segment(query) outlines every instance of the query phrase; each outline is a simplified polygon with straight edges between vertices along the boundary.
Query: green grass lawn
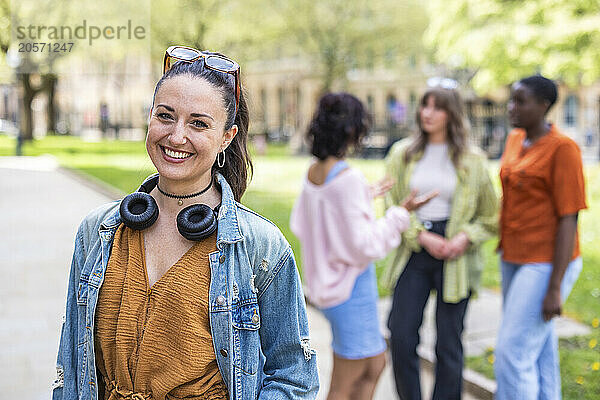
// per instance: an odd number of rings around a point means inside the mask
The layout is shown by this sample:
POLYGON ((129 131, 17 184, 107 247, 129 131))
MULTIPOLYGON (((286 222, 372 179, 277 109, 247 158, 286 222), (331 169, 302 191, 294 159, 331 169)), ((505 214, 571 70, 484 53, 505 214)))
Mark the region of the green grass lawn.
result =
MULTIPOLYGON (((585 168, 589 210, 582 213, 580 220, 581 242, 584 264, 583 270, 565 306, 566 314, 594 328, 590 336, 561 340, 561 363, 564 399, 597 399, 600 392, 600 331, 597 324, 600 317, 600 219, 600 185, 600 165, 592 165, 585 168)), ((23 155, 53 154, 64 167, 76 169, 91 175, 125 192, 132 192, 145 177, 155 171, 146 154, 143 142, 104 141, 96 143, 87 143, 72 137, 47 137, 24 145, 23 155)), ((254 176, 242 202, 268 218, 278 225, 292 246, 301 271, 300 248, 297 238, 289 231, 289 215, 295 199, 299 193, 310 158, 290 156, 286 147, 270 145, 266 156, 253 156, 254 176)), ((484 245, 485 259, 483 286, 497 290, 500 283, 498 268, 498 259, 494 252, 496 241, 492 240, 484 245)), ((379 179, 385 174, 382 160, 349 159, 350 164, 361 170, 371 182, 379 179)), ((489 354, 467 360, 468 366, 493 378, 492 357, 491 349, 489 354)), ((0 156, 14 154, 15 140, 0 135, 0 156)), ((375 207, 378 214, 383 214, 383 203, 380 199, 375 201, 375 207)), ((497 177, 497 163, 491 163, 491 175, 497 177)), ((384 260, 377 263, 378 272, 383 267, 384 260)), ((499 182, 496 178, 495 182, 499 192, 499 182)))

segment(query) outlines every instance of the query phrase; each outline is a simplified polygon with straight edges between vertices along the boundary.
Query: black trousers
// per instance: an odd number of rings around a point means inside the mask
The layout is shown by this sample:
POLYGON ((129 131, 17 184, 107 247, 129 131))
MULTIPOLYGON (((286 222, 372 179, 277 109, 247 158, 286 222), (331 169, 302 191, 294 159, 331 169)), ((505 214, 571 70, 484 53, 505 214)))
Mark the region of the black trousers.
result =
MULTIPOLYGON (((393 302, 388 321, 388 326, 391 332, 391 351, 396 387, 401 400, 421 400, 421 394, 419 368, 419 358, 416 350, 419 343, 419 329, 422 323, 424 309, 431 290, 436 289, 436 323, 437 339, 435 348, 436 356, 436 377, 432 400, 456 400, 461 398, 462 386, 463 351, 461 338, 464 326, 464 319, 468 302, 468 298, 455 304, 443 302, 443 261, 436 259, 424 250, 418 253, 412 253, 410 258, 397 283, 394 293, 393 302)), ((430 231, 444 235, 446 222, 433 222, 430 231)))

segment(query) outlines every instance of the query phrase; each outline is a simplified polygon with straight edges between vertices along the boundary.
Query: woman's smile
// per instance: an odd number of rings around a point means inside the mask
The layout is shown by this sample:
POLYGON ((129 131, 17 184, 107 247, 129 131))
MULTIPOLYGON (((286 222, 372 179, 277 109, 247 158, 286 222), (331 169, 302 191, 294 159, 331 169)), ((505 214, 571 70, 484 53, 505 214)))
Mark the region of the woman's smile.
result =
POLYGON ((165 146, 159 145, 162 151, 163 157, 166 161, 174 163, 181 163, 192 157, 195 153, 192 153, 180 150, 176 150, 169 148, 165 146))

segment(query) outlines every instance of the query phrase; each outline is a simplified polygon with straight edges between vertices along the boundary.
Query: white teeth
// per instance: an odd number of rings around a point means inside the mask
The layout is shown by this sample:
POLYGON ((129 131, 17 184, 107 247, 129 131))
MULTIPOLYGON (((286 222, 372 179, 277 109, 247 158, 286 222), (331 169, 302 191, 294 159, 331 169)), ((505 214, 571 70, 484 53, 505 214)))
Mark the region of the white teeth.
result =
POLYGON ((181 159, 186 158, 192 155, 191 153, 173 151, 165 147, 163 147, 163 148, 165 152, 169 157, 181 159))

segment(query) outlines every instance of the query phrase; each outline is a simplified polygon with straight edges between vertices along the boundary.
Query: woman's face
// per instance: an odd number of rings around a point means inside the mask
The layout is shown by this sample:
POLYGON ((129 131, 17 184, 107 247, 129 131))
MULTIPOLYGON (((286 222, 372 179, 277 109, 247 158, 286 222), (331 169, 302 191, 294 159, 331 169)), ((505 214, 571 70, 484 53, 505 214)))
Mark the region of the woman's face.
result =
POLYGON ((156 93, 146 141, 147 152, 162 178, 191 182, 206 182, 217 155, 221 150, 227 147, 237 132, 237 125, 224 132, 227 116, 221 91, 204 79, 183 74, 165 80, 156 93))
POLYGON ((422 129, 429 134, 444 133, 446 132, 448 117, 447 112, 441 108, 436 107, 434 96, 429 95, 424 104, 420 107, 420 120, 422 129))
POLYGON ((546 111, 548 106, 545 102, 540 101, 534 94, 532 90, 527 86, 517 82, 512 86, 511 95, 508 104, 508 112, 511 125, 517 128, 527 129, 538 125, 544 120, 546 111))

